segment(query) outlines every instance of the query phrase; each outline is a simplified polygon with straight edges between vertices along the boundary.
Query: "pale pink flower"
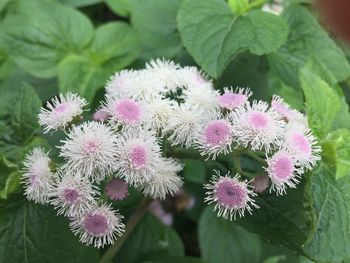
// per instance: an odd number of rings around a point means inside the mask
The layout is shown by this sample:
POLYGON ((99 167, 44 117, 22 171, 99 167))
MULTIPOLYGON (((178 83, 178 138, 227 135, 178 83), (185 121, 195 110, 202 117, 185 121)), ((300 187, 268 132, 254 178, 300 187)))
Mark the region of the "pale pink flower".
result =
POLYGON ((299 182, 299 178, 301 177, 302 171, 297 165, 297 163, 292 154, 284 150, 280 150, 274 154, 271 158, 267 158, 267 168, 265 168, 271 180, 272 184, 270 189, 276 191, 277 195, 282 195, 286 193, 287 186, 291 188, 296 188, 296 186, 299 182))
POLYGON ((246 210, 250 215, 252 212, 252 207, 259 208, 255 203, 255 201, 251 198, 257 195, 252 191, 251 187, 246 180, 242 181, 238 176, 232 177, 228 174, 225 176, 220 176, 220 172, 215 171, 210 184, 203 185, 207 191, 205 200, 208 204, 215 203, 214 211, 218 211, 218 216, 226 219, 235 220, 238 212, 239 217, 243 217, 246 210))
POLYGON ((59 173, 60 177, 56 181, 51 194, 50 195, 51 199, 51 204, 58 210, 57 214, 63 214, 66 216, 75 218, 80 216, 86 213, 93 206, 97 204, 94 198, 98 195, 97 187, 93 186, 86 178, 75 176, 66 171, 60 171, 59 173))
POLYGON ((202 156, 207 154, 208 158, 216 159, 217 155, 221 153, 228 154, 231 150, 231 146, 233 138, 233 128, 230 122, 224 119, 219 119, 217 120, 212 120, 206 123, 203 128, 199 132, 197 141, 196 146, 199 150, 202 156))
POLYGON ((107 111, 104 109, 100 109, 98 110, 93 114, 92 119, 95 121, 103 122, 108 120, 109 119, 109 115, 107 111))
POLYGON ((67 135, 67 139, 60 141, 64 144, 58 147, 60 150, 60 156, 64 158, 66 162, 63 167, 70 172, 79 174, 79 175, 88 177, 93 181, 99 182, 114 171, 115 161, 117 149, 116 146, 116 136, 110 127, 98 122, 86 122, 81 125, 73 127, 67 135))
POLYGON ((22 177, 22 182, 24 185, 24 193, 28 200, 33 201, 40 204, 45 204, 49 203, 49 195, 51 191, 54 180, 54 175, 50 168, 51 160, 42 148, 37 147, 32 150, 26 157, 23 163, 24 167, 22 177))
POLYGON ((317 161, 321 159, 320 155, 321 149, 317 142, 316 138, 312 134, 311 130, 300 125, 293 124, 288 126, 285 132, 285 140, 282 145, 283 148, 292 153, 294 157, 298 162, 301 167, 311 170, 315 166, 317 161))
POLYGON ((249 146, 254 150, 264 150, 268 152, 277 147, 282 142, 286 123, 282 119, 280 114, 275 109, 269 109, 268 103, 261 101, 254 101, 251 105, 246 103, 244 107, 237 108, 230 116, 231 121, 235 131, 236 139, 239 143, 246 147, 249 146))
POLYGON ((253 178, 252 184, 254 188, 254 192, 259 193, 263 193, 268 188, 270 184, 270 180, 268 176, 262 175, 260 175, 253 178))
POLYGON ((109 206, 103 203, 102 205, 94 207, 84 215, 81 217, 73 219, 70 225, 72 230, 75 235, 79 235, 81 242, 87 245, 93 244, 96 248, 101 248, 107 245, 113 244, 117 237, 122 235, 124 231, 125 226, 122 222, 123 217, 116 211, 115 211, 109 206))
POLYGON ((249 98, 252 94, 252 93, 249 88, 245 89, 241 88, 237 89, 233 92, 228 88, 224 88, 224 94, 221 95, 217 97, 220 107, 227 110, 232 110, 239 107, 243 106, 247 103, 249 98))
POLYGON ((39 124, 44 127, 44 134, 51 130, 65 129, 67 127, 71 124, 76 120, 80 120, 80 116, 81 116, 83 112, 83 108, 87 105, 87 101, 76 94, 69 92, 65 94, 60 94, 59 97, 54 98, 46 104, 46 108, 42 108, 38 116, 39 118, 39 124))

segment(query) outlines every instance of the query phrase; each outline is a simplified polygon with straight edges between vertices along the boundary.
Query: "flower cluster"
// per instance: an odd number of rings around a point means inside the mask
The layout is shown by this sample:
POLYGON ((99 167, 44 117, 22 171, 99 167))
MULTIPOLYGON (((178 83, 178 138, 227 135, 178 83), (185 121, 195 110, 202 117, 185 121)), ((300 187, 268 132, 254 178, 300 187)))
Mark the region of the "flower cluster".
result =
POLYGON ((263 101, 249 100, 253 93, 247 88, 237 88, 225 87, 221 91, 214 89, 212 81, 202 72, 195 67, 181 67, 175 62, 157 59, 147 64, 145 70, 125 70, 118 72, 109 79, 105 87, 106 95, 98 110, 90 120, 84 122, 82 115, 88 103, 77 94, 67 93, 55 98, 42 109, 39 115, 39 122, 46 133, 64 129, 66 136, 57 147, 60 156, 65 162, 55 169, 47 153, 41 148, 34 149, 27 157, 24 163, 23 181, 27 198, 41 204, 52 204, 58 212, 70 218, 72 231, 80 237, 81 242, 99 247, 113 243, 124 231, 123 217, 101 198, 101 192, 112 200, 120 200, 127 196, 128 186, 136 188, 149 198, 162 199, 179 191, 183 183, 179 174, 182 169, 181 156, 174 154, 178 149, 196 153, 205 159, 220 163, 222 159, 235 159, 234 167, 228 167, 223 177, 217 170, 210 183, 204 186, 207 191, 206 201, 214 204, 219 216, 232 219, 258 207, 254 200, 255 196, 269 187, 279 195, 286 193, 288 187, 294 188, 304 172, 314 167, 319 157, 320 149, 308 126, 304 115, 292 109, 278 96, 273 96, 271 104, 263 101), (261 163, 266 172, 252 177, 240 169, 239 160, 243 154, 261 163), (107 185, 104 191, 98 190, 106 181, 107 185), (230 171, 234 171, 235 176, 230 176, 230 171))

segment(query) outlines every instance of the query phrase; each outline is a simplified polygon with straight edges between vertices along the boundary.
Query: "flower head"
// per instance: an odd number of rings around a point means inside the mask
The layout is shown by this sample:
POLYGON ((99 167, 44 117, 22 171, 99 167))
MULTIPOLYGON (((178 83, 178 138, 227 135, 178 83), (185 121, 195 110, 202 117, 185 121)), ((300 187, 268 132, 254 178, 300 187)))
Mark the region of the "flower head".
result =
POLYGON ((224 89, 224 94, 221 95, 217 97, 220 107, 227 110, 232 110, 239 107, 243 106, 247 103, 249 98, 252 94, 252 93, 248 88, 246 89, 240 88, 233 92, 227 88, 224 89))
POLYGON ((263 149, 267 152, 279 145, 283 138, 283 134, 286 123, 281 119, 281 115, 276 111, 272 109, 268 109, 268 104, 261 101, 258 102, 254 101, 252 105, 247 104, 243 107, 238 108, 230 115, 232 123, 235 128, 235 132, 237 141, 245 146, 250 145, 253 150, 259 150, 263 149))
POLYGON ((144 183, 150 181, 158 169, 158 162, 160 158, 160 149, 156 137, 150 132, 140 129, 134 129, 130 130, 126 130, 119 135, 117 143, 117 150, 118 148, 116 166, 119 176, 125 179, 128 184, 135 184, 144 183))
POLYGON ((277 195, 283 195, 286 191, 286 187, 288 186, 295 189, 297 183, 299 183, 299 178, 302 173, 301 169, 297 167, 297 164, 292 154, 291 153, 281 150, 277 152, 271 157, 267 159, 267 166, 266 170, 272 182, 271 189, 276 191, 277 195))
POLYGON ((114 171, 114 166, 116 154, 116 137, 110 127, 97 122, 86 122, 81 125, 73 127, 71 131, 67 135, 67 139, 60 141, 64 144, 58 147, 60 150, 60 156, 64 157, 66 161, 64 168, 74 173, 91 178, 94 181, 98 182, 104 179, 106 176, 114 171))
POLYGON ((146 70, 148 70, 154 77, 155 78, 159 80, 162 85, 164 91, 175 91, 179 87, 181 82, 180 81, 178 69, 179 71, 180 67, 180 66, 172 61, 168 60, 160 59, 155 59, 157 60, 152 60, 148 63, 146 65, 146 70))
POLYGON ((205 87, 212 88, 213 85, 212 82, 206 74, 198 69, 197 67, 191 67, 187 66, 182 68, 178 70, 181 84, 181 86, 185 88, 186 89, 200 89, 205 87))
POLYGON ((233 129, 230 122, 224 119, 220 119, 216 120, 212 120, 206 123, 198 136, 197 147, 200 151, 202 155, 207 155, 215 159, 218 154, 222 153, 226 154, 231 151, 231 147, 233 136, 233 129))
POLYGON ((92 118, 94 121, 98 121, 103 122, 108 120, 109 119, 109 115, 105 109, 102 108, 98 110, 93 114, 92 118))
POLYGON ((124 225, 121 221, 124 217, 120 215, 117 211, 113 211, 111 207, 104 204, 99 206, 95 206, 83 216, 79 218, 75 218, 71 223, 71 228, 74 233, 75 234, 80 236, 80 241, 88 245, 94 244, 93 245, 98 248, 104 247, 106 245, 113 244, 117 237, 122 235, 124 231, 124 225))
POLYGON ((188 104, 199 108, 203 111, 209 113, 215 112, 219 110, 219 102, 214 98, 218 97, 218 92, 215 90, 210 86, 204 86, 200 88, 191 88, 184 90, 183 91, 185 102, 188 104))
POLYGON ((291 109, 289 105, 280 97, 276 95, 274 95, 271 102, 271 108, 279 112, 287 122, 295 120, 302 118, 302 114, 296 110, 291 109))
POLYGON ((259 175, 253 178, 252 184, 254 188, 254 192, 259 193, 263 193, 268 188, 270 184, 270 180, 268 176, 263 175, 259 175))
POLYGON ((154 99, 150 102, 149 101, 148 106, 150 113, 150 118, 147 120, 146 125, 147 126, 152 130, 157 133, 161 133, 163 130, 167 125, 173 113, 174 107, 173 103, 169 99, 159 98, 161 97, 154 99))
POLYGON ((136 78, 138 74, 138 72, 137 71, 129 70, 123 70, 119 72, 117 72, 111 76, 107 83, 105 88, 108 95, 119 98, 124 96, 127 91, 127 86, 130 80, 136 78))
POLYGON ((219 172, 215 170, 215 174, 212 179, 211 184, 207 184, 203 187, 208 190, 206 194, 205 202, 208 202, 208 204, 215 203, 214 211, 218 210, 218 216, 222 216, 223 218, 232 220, 232 218, 236 219, 236 215, 238 212, 239 217, 243 217, 246 209, 250 215, 252 212, 252 207, 258 208, 258 207, 252 197, 256 196, 256 195, 246 181, 240 181, 238 176, 232 177, 228 174, 225 176, 220 176, 219 172))
POLYGON ((52 188, 53 183, 54 179, 54 174, 51 172, 50 167, 51 160, 50 159, 43 149, 38 147, 33 149, 26 157, 24 161, 24 168, 22 178, 22 182, 24 185, 25 190, 24 193, 28 199, 40 204, 47 204, 49 201, 49 195, 52 188))
POLYGON ((196 138, 196 134, 201 130, 202 125, 202 121, 207 118, 207 116, 204 111, 197 107, 193 107, 187 104, 183 104, 175 107, 173 113, 168 122, 168 125, 165 127, 164 132, 169 134, 169 138, 168 138, 173 145, 179 145, 184 146, 189 149, 194 143, 196 138))
POLYGON ((151 179, 151 180, 145 183, 139 185, 140 190, 146 195, 154 199, 165 199, 167 195, 173 195, 179 190, 183 183, 181 179, 177 174, 178 172, 182 170, 182 165, 181 165, 173 159, 166 159, 162 158, 158 165, 158 169, 155 174, 151 179))
POLYGON ((108 97, 107 99, 106 112, 111 116, 111 120, 122 125, 127 127, 141 125, 144 121, 146 117, 145 114, 145 106, 143 103, 130 99, 125 98, 121 99, 114 99, 108 97))
POLYGON ((105 192, 109 199, 114 200, 122 200, 127 196, 128 192, 128 186, 124 180, 117 178, 112 178, 107 184, 105 188, 105 192))
POLYGON ((63 214, 66 216, 75 218, 80 216, 87 212, 90 208, 96 204, 94 198, 98 193, 97 188, 90 183, 86 178, 75 176, 66 171, 59 171, 60 177, 55 184, 52 192, 50 195, 52 199, 51 204, 58 210, 58 214, 63 214))
POLYGON ((51 102, 47 102, 46 108, 41 108, 39 115, 39 124, 44 127, 44 132, 46 133, 51 130, 65 129, 68 126, 73 122, 75 118, 79 118, 79 116, 83 113, 83 109, 87 104, 86 100, 82 98, 76 94, 69 92, 65 94, 60 94, 59 97, 52 98, 51 102))
POLYGON ((320 156, 321 149, 317 142, 316 138, 312 134, 311 129, 305 128, 301 125, 296 125, 294 122, 293 125, 288 125, 285 134, 285 139, 282 146, 288 151, 292 153, 295 159, 298 161, 299 165, 307 169, 311 170, 313 166, 315 166, 317 161, 321 159, 320 156))

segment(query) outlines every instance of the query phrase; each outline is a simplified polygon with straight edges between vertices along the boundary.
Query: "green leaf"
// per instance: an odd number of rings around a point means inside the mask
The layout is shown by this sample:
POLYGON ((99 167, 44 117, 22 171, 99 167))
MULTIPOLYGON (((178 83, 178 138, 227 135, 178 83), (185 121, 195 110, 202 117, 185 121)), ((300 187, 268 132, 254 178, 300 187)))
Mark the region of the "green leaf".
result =
POLYGON ((84 56, 72 55, 64 59, 59 65, 59 72, 58 76, 59 82, 59 88, 61 92, 74 91, 84 96, 90 101, 92 101, 97 90, 103 87, 108 77, 116 71, 126 67, 134 61, 139 54, 140 48, 136 32, 131 27, 124 23, 116 22, 104 24, 97 29, 95 38, 90 48, 84 56))
POLYGON ((336 181, 328 169, 323 164, 313 172, 311 193, 313 202, 312 203, 316 216, 314 220, 315 230, 313 234, 305 244, 303 250, 307 255, 317 262, 340 262, 350 257, 350 247, 347 245, 350 244, 350 213, 350 177, 344 177, 336 181))
POLYGON ((278 263, 285 260, 286 258, 286 256, 282 255, 278 255, 280 256, 276 256, 270 257, 264 260, 263 263, 278 263))
POLYGON ((306 112, 308 116, 308 121, 310 126, 315 133, 319 138, 323 138, 331 130, 336 114, 340 107, 340 101, 338 96, 336 92, 330 88, 328 84, 319 77, 310 71, 306 68, 302 68, 300 72, 300 78, 301 86, 303 90, 305 96, 306 112))
POLYGON ((350 129, 350 117, 349 106, 346 101, 344 95, 340 100, 340 108, 335 117, 335 119, 333 123, 333 129, 350 129))
POLYGON ((7 125, 11 130, 11 137, 13 141, 18 144, 24 143, 31 138, 38 129, 37 115, 39 112, 41 106, 41 102, 36 93, 34 89, 30 85, 24 84, 22 86, 14 90, 12 87, 4 87, 0 88, 0 92, 2 95, 0 99, 1 103, 0 110, 0 116, 5 120, 7 125))
POLYGON ((66 92, 68 91, 75 92, 85 97, 88 101, 92 101, 96 92, 100 88, 102 88, 106 81, 109 74, 103 70, 103 68, 87 58, 80 56, 75 55, 71 55, 62 61, 59 66, 59 73, 58 77, 59 83, 59 90, 62 92, 66 92))
POLYGON ((128 238, 116 256, 113 262, 134 263, 142 262, 148 254, 154 253, 161 252, 168 255, 176 257, 182 257, 184 254, 184 248, 180 238, 174 230, 170 227, 163 225, 160 221, 150 214, 146 214, 145 216, 136 228, 128 238))
POLYGON ((131 0, 105 0, 106 3, 109 8, 118 15, 123 17, 127 17, 130 15, 131 7, 131 0))
POLYGON ((201 161, 197 160, 187 160, 186 162, 185 160, 185 165, 183 171, 185 180, 190 182, 202 184, 205 182, 206 178, 206 170, 205 163, 201 161))
POLYGON ((318 23, 315 17, 308 11, 304 8, 298 5, 292 5, 284 10, 282 17, 288 22, 290 30, 287 42, 279 50, 268 55, 269 62, 272 68, 287 85, 294 87, 298 87, 299 85, 298 73, 300 68, 304 66, 309 60, 311 58, 317 63, 323 64, 335 78, 338 81, 344 80, 349 76, 350 68, 349 64, 344 53, 328 35, 318 23))
POLYGON ((20 185, 21 173, 18 171, 14 171, 16 172, 12 172, 7 178, 6 181, 5 186, 0 192, 0 198, 5 199, 7 199, 8 195, 12 193, 17 191, 20 187, 20 185))
POLYGON ((239 15, 243 13, 247 8, 248 10, 249 4, 249 0, 228 0, 228 3, 230 7, 234 13, 234 14, 238 16, 239 15))
MULTIPOLYGON (((92 5, 102 2, 102 0, 59 0, 59 2, 61 2, 63 4, 74 7, 80 7, 92 5)), ((118 2, 121 0, 115 0, 114 1, 118 2)))
POLYGON ((302 253, 302 247, 309 235, 313 230, 314 217, 313 210, 311 206, 310 187, 310 177, 304 177, 302 181, 298 186, 297 189, 288 189, 287 194, 283 196, 278 196, 270 194, 265 194, 255 197, 256 202, 260 208, 253 211, 252 215, 247 214, 236 222, 251 232, 257 233, 259 235, 270 243, 281 246, 287 247, 288 249, 297 253, 302 253))
POLYGON ((326 139, 331 141, 335 151, 335 162, 336 170, 335 179, 339 179, 345 176, 350 175, 350 130, 342 129, 343 130, 338 130, 332 133, 328 138, 326 139))
POLYGON ((0 48, 3 48, 14 60, 19 65, 35 76, 46 78, 57 75, 57 65, 64 57, 72 53, 78 53, 87 46, 92 39, 94 32, 92 24, 87 17, 78 11, 54 2, 50 2, 43 0, 33 0, 29 1, 16 1, 16 13, 7 17, 0 27, 0 48))
POLYGON ((133 0, 131 22, 134 28, 138 31, 143 48, 142 57, 147 60, 151 58, 162 57, 171 58, 181 50, 182 46, 179 34, 177 31, 176 17, 180 4, 181 0, 133 0))
POLYGON ((31 203, 27 203, 21 199, 17 200, 11 199, 10 201, 0 206, 0 262, 12 263, 23 262, 50 263, 62 262, 69 263, 94 263, 98 261, 98 253, 96 249, 82 245, 69 229, 69 224, 68 220, 57 216, 51 208, 35 205, 31 203))
POLYGON ((165 256, 162 254, 161 254, 158 259, 144 261, 143 263, 206 263, 200 259, 201 258, 189 257, 171 257, 165 256))
POLYGON ((197 63, 211 76, 215 78, 219 77, 225 68, 236 55, 244 50, 248 50, 252 53, 258 55, 266 54, 276 50, 285 42, 288 34, 288 27, 285 21, 281 18, 272 14, 257 10, 253 10, 249 12, 244 16, 234 17, 227 3, 222 0, 184 0, 181 5, 178 15, 178 26, 184 46, 197 63))
POLYGON ((140 48, 139 39, 136 31, 131 27, 127 24, 122 22, 111 22, 103 25, 97 28, 95 38, 89 50, 89 55, 96 63, 100 65, 108 71, 113 72, 124 68, 129 65, 138 57, 140 52, 140 48))
POLYGON ((208 206, 203 212, 199 222, 199 243, 203 259, 209 263, 236 263, 234 262, 242 263, 246 262, 249 263, 258 262, 260 255, 260 241, 258 237, 250 233, 228 220, 217 217, 211 206, 208 206))

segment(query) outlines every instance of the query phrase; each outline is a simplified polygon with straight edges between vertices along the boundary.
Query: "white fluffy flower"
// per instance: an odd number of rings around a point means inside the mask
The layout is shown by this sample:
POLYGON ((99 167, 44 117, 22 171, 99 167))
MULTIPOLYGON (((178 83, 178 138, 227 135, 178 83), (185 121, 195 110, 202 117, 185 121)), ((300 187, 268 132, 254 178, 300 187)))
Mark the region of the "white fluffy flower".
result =
POLYGON ((60 156, 64 157, 66 161, 64 168, 74 173, 77 173, 83 176, 86 176, 97 182, 103 180, 106 176, 114 171, 114 167, 116 152, 116 137, 111 128, 103 124, 96 122, 88 122, 81 125, 73 127, 67 135, 67 139, 63 140, 63 145, 58 147, 60 150, 60 156))
POLYGON ((306 128, 302 125, 298 125, 295 123, 290 123, 285 131, 285 135, 284 140, 281 144, 282 147, 288 151, 293 154, 294 158, 297 160, 299 165, 304 168, 311 170, 315 166, 317 161, 321 159, 320 155, 321 147, 317 144, 317 140, 312 134, 310 129, 306 128))
POLYGON ((178 70, 179 77, 181 82, 181 86, 185 88, 186 89, 196 89, 207 88, 212 89, 213 85, 212 82, 206 74, 198 69, 197 67, 191 67, 187 66, 178 70))
POLYGON ((46 104, 46 108, 41 108, 39 115, 39 124, 44 127, 44 132, 46 133, 51 130, 64 129, 68 126, 73 122, 75 118, 79 118, 82 113, 83 113, 83 109, 87 104, 86 100, 82 98, 79 95, 69 92, 65 94, 60 94, 59 97, 56 97, 46 104))
POLYGON ((148 127, 154 131, 158 133, 162 131, 167 125, 169 121, 173 114, 174 108, 173 102, 171 100, 167 99, 157 98, 148 103, 148 108, 150 112, 151 117, 147 120, 146 125, 148 127))
POLYGON ((204 86, 205 87, 195 88, 191 88, 184 90, 183 91, 185 102, 190 105, 201 108, 204 111, 209 113, 214 112, 219 110, 219 103, 216 98, 219 96, 219 93, 215 90, 210 87, 204 86))
POLYGON ((24 161, 24 168, 22 178, 22 182, 24 185, 25 190, 24 193, 28 199, 40 204, 47 204, 49 201, 49 196, 52 186, 54 178, 54 174, 51 172, 50 167, 51 160, 42 148, 34 148, 26 157, 24 161))
POLYGON ((237 141, 246 147, 246 146, 250 145, 253 150, 259 150, 263 149, 268 152, 272 149, 279 145, 283 138, 283 134, 286 124, 282 119, 281 115, 275 109, 269 109, 268 103, 261 101, 253 101, 252 105, 247 104, 243 107, 237 108, 230 116, 234 128, 237 141))
POLYGON ((154 79, 158 79, 160 82, 165 92, 170 91, 171 91, 175 92, 177 89, 181 84, 180 80, 179 73, 180 66, 172 61, 168 60, 160 59, 155 59, 157 60, 152 60, 148 63, 146 65, 146 70, 147 70, 152 74, 154 79))
POLYGON ((98 192, 96 187, 92 185, 88 179, 83 177, 79 176, 73 174, 68 171, 60 171, 58 180, 55 182, 52 193, 50 194, 51 198, 51 204, 58 210, 57 214, 63 214, 68 217, 73 218, 80 217, 91 209, 96 203, 94 197, 97 196, 98 192))
POLYGON ((202 129, 200 129, 197 135, 196 146, 199 150, 202 155, 208 155, 208 158, 216 159, 217 155, 221 153, 227 154, 231 151, 231 147, 233 140, 233 128, 231 124, 228 120, 224 119, 213 119, 203 123, 202 129))
POLYGON ((158 169, 155 174, 150 181, 144 183, 139 185, 139 187, 145 195, 150 197, 154 199, 165 199, 167 195, 174 195, 174 193, 178 192, 183 183, 181 178, 176 174, 182 170, 183 166, 177 162, 173 159, 167 159, 163 158, 158 165, 158 169))
POLYGON ((194 143, 199 130, 201 129, 202 125, 202 120, 207 117, 204 111, 196 107, 193 107, 187 104, 183 104, 174 108, 173 114, 170 118, 168 124, 164 130, 164 132, 168 133, 170 142, 174 145, 186 146, 186 148, 190 148, 194 143))
POLYGON ((128 129, 119 134, 117 142, 117 155, 116 166, 119 176, 125 179, 130 184, 134 185, 150 181, 151 179, 159 168, 160 150, 156 137, 151 132, 140 129, 128 129))
POLYGON ((81 217, 76 218, 71 222, 70 226, 75 235, 79 235, 81 242, 88 245, 94 244, 93 245, 98 248, 101 248, 107 245, 113 244, 117 237, 122 235, 124 231, 125 226, 122 222, 124 217, 119 214, 118 211, 114 211, 111 207, 105 204, 99 206, 95 206, 91 209, 84 215, 81 217))
POLYGON ((297 110, 291 109, 289 105, 280 97, 276 95, 274 95, 271 102, 271 108, 279 112, 287 122, 302 120, 303 119, 303 115, 299 112, 297 110))
POLYGON ((110 78, 105 86, 106 92, 108 95, 119 98, 125 96, 128 82, 132 79, 136 78, 138 74, 138 71, 130 70, 123 70, 118 72, 117 72, 113 75, 110 78))

